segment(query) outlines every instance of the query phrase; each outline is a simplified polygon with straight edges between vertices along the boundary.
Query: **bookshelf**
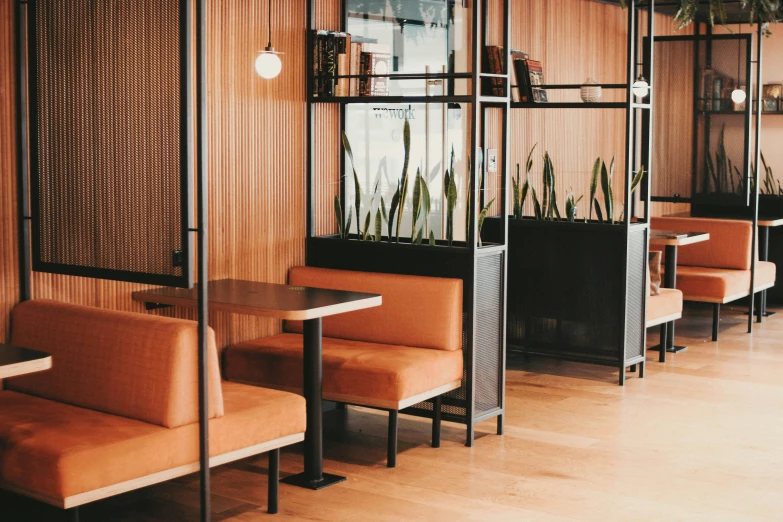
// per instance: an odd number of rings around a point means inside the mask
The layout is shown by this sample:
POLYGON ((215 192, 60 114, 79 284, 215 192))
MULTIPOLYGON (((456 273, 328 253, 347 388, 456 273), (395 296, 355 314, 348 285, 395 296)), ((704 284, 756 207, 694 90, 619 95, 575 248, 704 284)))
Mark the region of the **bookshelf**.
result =
MULTIPOLYGON (((315 67, 314 38, 319 9, 334 9, 334 0, 307 0, 308 41, 305 73, 308 79, 307 146, 307 265, 326 268, 456 278, 463 280, 463 338, 464 372, 462 386, 443 397, 443 419, 466 425, 466 445, 473 446, 475 423, 496 418, 498 435, 502 433, 505 408, 505 280, 507 268, 505 239, 480 245, 478 209, 484 208, 490 190, 494 191, 496 213, 507 216, 509 76, 483 70, 490 16, 504 21, 494 44, 508 49, 510 0, 479 0, 466 4, 451 0, 391 1, 391 11, 367 11, 370 2, 340 0, 340 32, 350 32, 360 26, 359 36, 388 45, 390 70, 381 74, 365 69, 338 72, 329 80, 382 78, 390 85, 382 96, 325 96, 314 93, 315 67), (413 148, 434 136, 457 150, 459 167, 454 167, 465 212, 454 220, 464 223, 464 238, 455 234, 453 243, 446 241, 442 216, 445 205, 442 188, 432 190, 432 213, 425 216, 425 227, 438 220, 441 229, 432 224, 433 243, 413 244, 412 235, 393 242, 383 228, 383 241, 362 241, 353 228, 346 239, 334 234, 315 234, 331 227, 327 213, 316 209, 316 201, 325 202, 324 192, 336 189, 342 208, 350 206, 355 194, 354 178, 341 141, 330 136, 347 131, 368 179, 381 155, 391 157, 402 146, 374 119, 369 111, 388 108, 394 111, 416 111, 419 126, 413 148), (437 23, 417 21, 417 7, 445 11, 437 23), (331 143, 326 157, 337 156, 336 171, 324 174, 324 153, 317 141, 331 143), (483 151, 496 150, 497 172, 489 174, 483 151), (449 54, 429 63, 428 53, 432 48, 449 54), (440 111, 443 121, 442 128, 432 123, 430 113, 440 111), (461 132, 452 132, 449 118, 454 118, 461 132), (358 123, 351 111, 359 111, 365 118, 358 123), (499 87, 503 94, 487 89, 488 84, 499 87)), ((431 162, 429 141, 421 155, 412 159, 412 164, 426 163, 425 172, 436 171, 432 186, 443 187, 447 161, 431 162)), ((402 411, 412 415, 432 417, 431 400, 402 411)), ((385 186, 379 194, 389 196, 394 186, 385 186)), ((406 206, 404 218, 417 225, 406 206)), ((507 56, 501 70, 509 71, 507 56)))

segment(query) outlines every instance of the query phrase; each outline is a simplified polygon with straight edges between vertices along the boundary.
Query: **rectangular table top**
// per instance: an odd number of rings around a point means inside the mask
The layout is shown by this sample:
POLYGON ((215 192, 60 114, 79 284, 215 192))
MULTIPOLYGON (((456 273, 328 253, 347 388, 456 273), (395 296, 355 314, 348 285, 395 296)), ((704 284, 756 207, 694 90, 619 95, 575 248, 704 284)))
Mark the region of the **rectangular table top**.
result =
POLYGON ((693 232, 661 230, 653 229, 650 232, 650 243, 659 246, 682 246, 706 241, 710 239, 710 234, 703 232, 693 232))
MULTIPOLYGON (((211 310, 253 315, 290 320, 306 320, 379 306, 382 304, 382 296, 374 294, 293 286, 279 284, 230 279, 208 281, 208 302, 211 310)), ((134 300, 149 303, 190 307, 196 307, 198 298, 198 284, 191 289, 164 287, 133 292, 132 296, 134 300)))
POLYGON ((50 354, 35 350, 4 344, 0 344, 0 379, 4 379, 25 374, 46 370, 52 368, 52 359, 50 354))
MULTIPOLYGON (((774 228, 774 227, 783 226, 783 217, 765 216, 758 216, 758 226, 774 228)), ((668 214, 664 217, 692 217, 689 212, 679 212, 677 213, 668 214)), ((734 219, 752 221, 751 219, 740 217, 724 217, 718 219, 734 219)))

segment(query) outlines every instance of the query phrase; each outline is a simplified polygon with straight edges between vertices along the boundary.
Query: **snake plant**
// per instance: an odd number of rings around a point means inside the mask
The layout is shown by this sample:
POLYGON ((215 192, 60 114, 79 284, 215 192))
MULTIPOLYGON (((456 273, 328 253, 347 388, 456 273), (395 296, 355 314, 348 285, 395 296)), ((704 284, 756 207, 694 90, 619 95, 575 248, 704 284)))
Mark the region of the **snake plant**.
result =
POLYGON ((450 158, 450 168, 445 172, 444 187, 444 196, 446 200, 446 238, 449 246, 451 246, 454 238, 454 213, 456 208, 458 195, 455 177, 454 166, 455 153, 453 146, 450 158))
MULTIPOLYGON (((609 169, 603 160, 599 157, 594 164, 591 180, 591 197, 590 206, 595 209, 597 220, 602 223, 614 224, 616 222, 621 221, 624 214, 624 208, 619 220, 615 221, 615 205, 612 187, 612 183, 615 166, 615 161, 613 157, 609 169), (597 177, 596 172, 600 172, 600 181, 604 199, 604 208, 602 209, 599 201, 595 196, 597 191, 594 187, 597 183, 597 177)), ((632 177, 630 191, 632 196, 644 177, 646 171, 642 165, 632 177)))

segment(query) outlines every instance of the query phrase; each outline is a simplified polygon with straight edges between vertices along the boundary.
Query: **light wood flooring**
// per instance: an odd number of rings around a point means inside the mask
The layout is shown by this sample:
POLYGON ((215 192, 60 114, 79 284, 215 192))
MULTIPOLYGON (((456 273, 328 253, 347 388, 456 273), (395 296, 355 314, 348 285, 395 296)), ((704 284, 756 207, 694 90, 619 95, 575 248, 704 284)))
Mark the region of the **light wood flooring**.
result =
MULTIPOLYGON (((725 308, 719 343, 709 342, 711 317, 708 309, 690 309, 678 324, 677 341, 691 348, 670 357, 665 366, 657 362, 657 352, 650 352, 644 380, 631 373, 625 387, 618 387, 616 369, 539 359, 510 363, 507 379, 507 419, 505 436, 495 436, 495 421, 480 424, 474 448, 464 447, 464 428, 445 422, 441 449, 429 448, 429 423, 403 415, 400 419, 400 450, 397 469, 385 468, 386 416, 369 410, 349 409, 346 418, 339 412, 329 413, 325 447, 325 470, 349 476, 343 484, 316 493, 281 484, 279 515, 265 514, 267 457, 263 456, 219 468, 213 472, 213 521, 530 521, 545 522, 586 521, 783 521, 783 314, 767 319, 751 336, 746 334, 746 320, 739 309, 725 308)), ((194 475, 84 507, 83 521, 189 521, 198 519, 198 481, 194 475)), ((8 493, 0 493, 0 521, 65 521, 64 513, 8 493)), ((302 470, 300 448, 283 452, 280 471, 284 475, 302 470)))

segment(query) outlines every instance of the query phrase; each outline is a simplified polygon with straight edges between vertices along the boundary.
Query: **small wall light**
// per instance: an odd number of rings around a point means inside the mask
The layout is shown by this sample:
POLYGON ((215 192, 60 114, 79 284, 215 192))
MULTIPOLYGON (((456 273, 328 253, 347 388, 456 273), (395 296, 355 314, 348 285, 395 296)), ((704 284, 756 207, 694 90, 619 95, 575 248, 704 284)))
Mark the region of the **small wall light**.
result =
POLYGON ((649 92, 649 85, 643 76, 639 76, 637 80, 633 83, 632 87, 632 91, 634 95, 638 97, 643 98, 647 96, 649 92))

